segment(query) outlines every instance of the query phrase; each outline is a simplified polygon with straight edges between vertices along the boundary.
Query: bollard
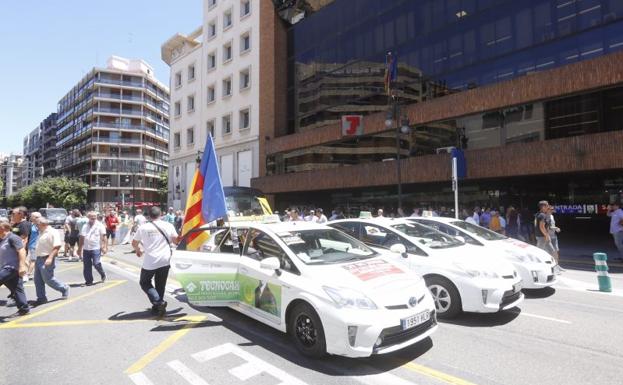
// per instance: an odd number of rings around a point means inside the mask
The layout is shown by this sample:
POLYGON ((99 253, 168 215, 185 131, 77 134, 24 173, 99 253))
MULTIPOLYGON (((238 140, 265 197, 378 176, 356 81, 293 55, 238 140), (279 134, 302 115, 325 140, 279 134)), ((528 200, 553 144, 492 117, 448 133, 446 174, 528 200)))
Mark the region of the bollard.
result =
POLYGON ((595 262, 595 268, 598 274, 598 278, 599 290, 603 292, 612 292, 611 280, 608 274, 607 257, 606 253, 597 252, 593 254, 595 262))

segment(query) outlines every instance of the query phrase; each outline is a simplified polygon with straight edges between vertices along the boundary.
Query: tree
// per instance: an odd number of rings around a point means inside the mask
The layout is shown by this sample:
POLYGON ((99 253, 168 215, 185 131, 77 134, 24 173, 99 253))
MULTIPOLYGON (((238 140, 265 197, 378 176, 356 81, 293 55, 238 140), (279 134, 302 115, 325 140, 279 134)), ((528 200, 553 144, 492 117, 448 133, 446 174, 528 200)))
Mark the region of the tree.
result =
POLYGON ((158 194, 159 202, 163 207, 166 206, 168 197, 168 171, 164 171, 160 173, 158 183, 158 194))
POLYGON ((88 185, 80 180, 63 177, 53 177, 40 180, 12 195, 8 198, 7 202, 10 207, 22 205, 32 209, 44 208, 48 204, 57 207, 63 207, 67 209, 72 209, 86 205, 87 197, 88 185))

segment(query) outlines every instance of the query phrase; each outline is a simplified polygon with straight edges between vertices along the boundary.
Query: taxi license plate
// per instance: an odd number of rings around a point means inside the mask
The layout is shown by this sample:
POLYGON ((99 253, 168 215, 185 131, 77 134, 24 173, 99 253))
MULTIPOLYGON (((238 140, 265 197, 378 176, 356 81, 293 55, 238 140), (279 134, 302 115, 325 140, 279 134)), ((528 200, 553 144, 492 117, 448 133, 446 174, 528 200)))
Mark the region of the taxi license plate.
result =
POLYGON ((515 293, 521 290, 522 288, 522 282, 520 282, 514 285, 513 286, 513 292, 515 293))
POLYGON ((409 329, 414 327, 427 321, 430 319, 430 313, 429 311, 425 311, 412 316, 409 316, 411 317, 401 319, 401 325, 403 330, 409 329))

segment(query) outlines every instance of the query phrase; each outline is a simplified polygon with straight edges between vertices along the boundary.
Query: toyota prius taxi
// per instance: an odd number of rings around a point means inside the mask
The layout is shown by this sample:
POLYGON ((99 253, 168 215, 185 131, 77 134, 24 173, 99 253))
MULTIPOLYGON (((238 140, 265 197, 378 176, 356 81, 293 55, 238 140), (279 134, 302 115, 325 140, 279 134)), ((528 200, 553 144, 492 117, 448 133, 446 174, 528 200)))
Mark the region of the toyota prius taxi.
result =
POLYGON ((534 246, 516 239, 510 238, 485 228, 458 219, 438 217, 416 217, 407 219, 409 220, 429 226, 447 234, 461 237, 469 244, 501 251, 498 255, 504 257, 511 262, 522 277, 524 289, 540 289, 554 285, 557 281, 556 268, 556 262, 550 254, 534 246))
POLYGON ((469 312, 490 313, 513 308, 523 301, 522 282, 514 268, 508 261, 490 254, 490 250, 468 244, 456 238, 426 226, 403 219, 374 218, 372 219, 347 219, 329 222, 329 226, 339 229, 359 239, 378 250, 390 249, 396 262, 400 261, 414 271, 423 276, 433 297, 439 318, 452 318, 462 311, 469 312))
POLYGON ((197 306, 226 306, 290 335, 294 344, 302 354, 319 358, 326 353, 354 357, 361 357, 392 352, 414 344, 430 336, 437 328, 435 306, 423 279, 402 265, 392 262, 390 253, 380 253, 340 231, 323 225, 300 222, 240 224, 230 228, 217 227, 197 229, 187 235, 173 255, 171 263, 173 272, 184 288, 189 302, 197 306), (185 250, 189 237, 206 239, 198 251, 185 250))

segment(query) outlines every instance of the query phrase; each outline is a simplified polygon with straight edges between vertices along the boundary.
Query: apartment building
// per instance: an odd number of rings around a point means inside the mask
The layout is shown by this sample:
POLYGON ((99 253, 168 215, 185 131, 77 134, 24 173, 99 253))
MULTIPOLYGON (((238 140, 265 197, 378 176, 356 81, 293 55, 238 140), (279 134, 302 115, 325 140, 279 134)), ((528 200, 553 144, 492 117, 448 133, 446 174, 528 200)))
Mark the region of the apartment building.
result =
POLYGON ((58 103, 56 144, 57 158, 56 170, 60 174, 81 179, 89 185, 88 202, 97 207, 102 204, 135 203, 139 205, 159 202, 157 191, 161 174, 167 171, 169 131, 169 88, 156 79, 153 68, 141 59, 129 59, 113 56, 108 59, 106 68, 94 68, 77 83, 58 103))
POLYGON ((40 150, 41 148, 41 165, 43 173, 43 177, 56 176, 56 149, 57 113, 55 112, 50 114, 47 118, 42 121, 40 125, 41 133, 40 150))
POLYGON ((40 124, 27 135, 23 138, 23 163, 21 169, 21 183, 18 189, 31 185, 38 178, 42 178, 43 174, 41 168, 43 163, 42 144, 42 125, 40 124))
POLYGON ((22 155, 17 155, 12 154, 8 155, 3 155, 0 159, 0 178, 3 182, 2 187, 2 191, 0 191, 0 196, 5 198, 17 192, 21 183, 22 167, 23 159, 22 155))
MULTIPOLYGON (((196 159, 203 150, 208 134, 213 136, 224 186, 250 186, 250 179, 259 175, 259 139, 260 135, 259 118, 260 96, 260 8, 265 6, 258 0, 204 0, 203 25, 189 35, 176 34, 162 45, 162 59, 171 67, 170 78, 172 111, 171 124, 172 137, 170 148, 169 205, 178 208, 184 208, 188 189, 196 166, 196 159)), ((271 16, 274 16, 274 8, 270 5, 271 16)))

